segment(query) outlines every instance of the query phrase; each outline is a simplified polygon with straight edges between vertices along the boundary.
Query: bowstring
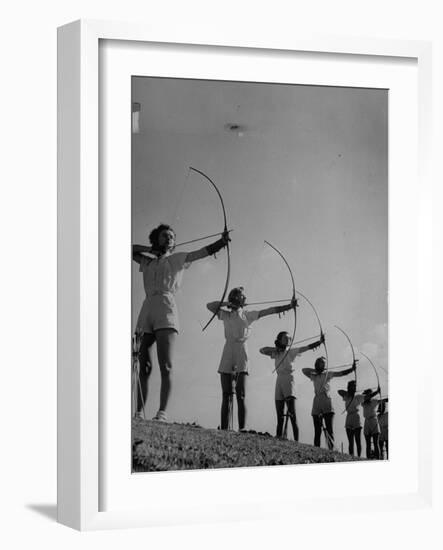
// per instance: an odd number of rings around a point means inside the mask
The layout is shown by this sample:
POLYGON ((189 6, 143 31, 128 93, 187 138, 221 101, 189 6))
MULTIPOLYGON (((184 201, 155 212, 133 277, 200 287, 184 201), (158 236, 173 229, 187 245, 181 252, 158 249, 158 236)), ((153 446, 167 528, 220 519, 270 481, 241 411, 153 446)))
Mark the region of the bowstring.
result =
POLYGON ((177 222, 178 222, 178 216, 179 210, 181 207, 183 203, 185 193, 185 189, 186 189, 189 183, 191 171, 189 167, 185 178, 180 190, 177 202, 172 219, 173 219, 173 224, 177 222))
POLYGON ((243 286, 244 286, 246 295, 249 295, 249 290, 252 285, 252 282, 257 275, 258 270, 257 268, 262 258, 265 246, 263 242, 258 250, 258 253, 254 254, 254 260, 251 267, 249 271, 249 276, 246 282, 243 286))

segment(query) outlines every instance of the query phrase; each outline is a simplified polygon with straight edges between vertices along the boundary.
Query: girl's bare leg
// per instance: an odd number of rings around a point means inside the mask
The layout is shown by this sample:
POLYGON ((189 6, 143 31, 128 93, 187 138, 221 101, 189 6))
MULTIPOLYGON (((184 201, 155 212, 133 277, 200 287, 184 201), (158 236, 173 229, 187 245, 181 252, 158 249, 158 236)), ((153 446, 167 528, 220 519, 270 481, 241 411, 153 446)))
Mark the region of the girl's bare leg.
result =
POLYGON ((375 457, 376 459, 380 459, 380 455, 379 438, 379 434, 375 434, 374 436, 373 434, 374 451, 375 457))
POLYGON ((220 379, 222 391, 221 419, 220 429, 227 430, 229 422, 229 401, 232 397, 232 378, 231 374, 225 373, 220 373, 220 379))
POLYGON ((276 437, 278 437, 278 438, 282 437, 284 418, 284 407, 285 403, 284 400, 277 400, 276 399, 275 404, 277 419, 276 437))
POLYGON ((354 430, 354 433, 357 450, 357 456, 360 457, 361 457, 362 446, 361 443, 361 427, 354 430))
POLYGON ((365 435, 366 447, 366 456, 369 460, 371 457, 371 436, 369 435, 365 435))
POLYGON ((174 351, 177 333, 174 329, 163 329, 156 331, 155 336, 157 344, 157 353, 161 376, 160 401, 160 410, 166 411, 172 387, 172 375, 174 351))
POLYGON ((247 374, 243 372, 238 374, 237 379, 236 387, 235 388, 237 401, 238 415, 238 420, 239 430, 245 429, 246 423, 247 410, 246 407, 246 382, 247 374))
POLYGON ((346 432, 348 440, 348 451, 350 455, 354 455, 354 430, 352 430, 348 428, 346 428, 346 432))
POLYGON ((295 403, 295 399, 294 397, 290 397, 286 399, 287 409, 287 413, 288 413, 291 420, 294 438, 295 441, 298 441, 299 437, 299 432, 296 418, 295 403))
POLYGON ((137 393, 137 412, 142 412, 143 408, 146 404, 148 396, 149 384, 149 379, 152 369, 152 364, 150 354, 150 349, 155 341, 155 337, 154 334, 148 333, 144 333, 141 340, 138 359, 139 363, 139 376, 140 384, 137 393))
POLYGON ((321 445, 321 441, 322 421, 322 416, 320 415, 312 415, 314 426, 314 445, 318 447, 322 446, 321 445))
POLYGON ((332 450, 334 445, 333 423, 334 413, 325 413, 324 416, 326 431, 328 435, 328 448, 332 450))

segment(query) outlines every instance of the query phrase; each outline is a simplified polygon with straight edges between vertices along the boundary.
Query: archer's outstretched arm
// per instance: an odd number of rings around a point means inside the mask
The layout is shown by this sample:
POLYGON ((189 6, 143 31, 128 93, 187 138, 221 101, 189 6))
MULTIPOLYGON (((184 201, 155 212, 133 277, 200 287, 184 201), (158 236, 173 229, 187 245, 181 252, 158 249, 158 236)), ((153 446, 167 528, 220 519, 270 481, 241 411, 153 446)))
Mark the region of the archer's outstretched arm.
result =
POLYGON ((330 377, 333 378, 338 377, 342 377, 347 375, 355 371, 357 367, 353 366, 351 368, 336 372, 329 372, 330 377))
POLYGON ((224 231, 220 239, 211 244, 196 251, 188 253, 186 258, 186 262, 191 263, 197 260, 202 259, 215 254, 223 248, 226 247, 231 240, 229 236, 229 231, 224 231))
POLYGON ((314 350, 319 347, 319 346, 325 342, 325 338, 323 334, 319 340, 308 345, 297 348, 296 348, 298 353, 300 354, 310 350, 314 350))
POLYGON ((264 309, 259 311, 258 314, 258 319, 259 319, 266 316, 274 314, 279 314, 290 310, 295 308, 297 304, 297 301, 293 299, 289 304, 280 306, 275 306, 264 309))

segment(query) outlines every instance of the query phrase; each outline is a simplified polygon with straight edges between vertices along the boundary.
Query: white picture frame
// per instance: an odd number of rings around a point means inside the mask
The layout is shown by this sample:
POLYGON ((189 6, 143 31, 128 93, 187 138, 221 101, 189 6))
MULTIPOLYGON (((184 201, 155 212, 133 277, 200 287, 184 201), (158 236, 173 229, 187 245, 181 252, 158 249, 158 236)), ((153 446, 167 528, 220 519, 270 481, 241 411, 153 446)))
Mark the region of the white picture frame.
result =
MULTIPOLYGON (((413 174, 407 194, 411 200, 415 192, 420 207, 411 229, 406 232, 414 242, 412 246, 413 284, 409 307, 424 317, 431 318, 429 294, 425 281, 432 254, 426 243, 431 243, 429 162, 431 111, 430 106, 431 48, 429 43, 340 37, 316 37, 311 35, 268 39, 254 36, 252 31, 240 37, 223 33, 219 36, 188 36, 186 31, 166 33, 142 25, 99 21, 78 21, 59 28, 58 36, 58 232, 58 475, 58 522, 80 530, 176 524, 239 519, 257 519, 274 515, 265 508, 268 500, 272 510, 276 497, 271 490, 280 469, 251 469, 226 472, 200 472, 160 474, 131 484, 150 484, 153 494, 175 490, 174 503, 135 505, 130 492, 121 491, 122 497, 108 509, 103 509, 100 483, 110 483, 103 467, 101 422, 104 409, 99 404, 104 390, 100 384, 100 309, 104 294, 100 285, 101 232, 107 228, 100 225, 99 213, 110 206, 102 204, 100 172, 100 106, 99 84, 102 40, 124 42, 130 55, 136 44, 174 45, 179 49, 192 45, 211 59, 211 48, 229 49, 230 56, 260 51, 278 53, 282 56, 283 71, 286 54, 301 52, 312 57, 327 55, 359 62, 388 58, 393 65, 409 58, 416 65, 418 88, 416 108, 419 123, 414 126, 418 143, 418 181, 413 174), (229 509, 221 509, 222 497, 218 504, 210 501, 214 488, 226 485, 226 476, 230 476, 229 484, 240 478, 250 490, 229 509), (182 496, 193 490, 197 497, 191 503, 182 496), (263 489, 260 495, 253 491, 259 483, 263 489)), ((417 455, 407 467, 415 472, 411 486, 383 494, 383 504, 378 503, 379 487, 359 497, 359 506, 370 510, 374 503, 387 509, 427 507, 431 505, 432 487, 430 415, 431 408, 423 406, 412 409, 421 417, 413 419, 417 432, 417 455)), ((326 493, 313 488, 312 497, 284 495, 285 506, 277 512, 281 518, 287 505, 305 512, 316 510, 323 499, 343 513, 353 509, 353 491, 338 492, 339 481, 326 493)), ((431 360, 423 362, 422 383, 414 389, 417 403, 425 403, 424 383, 429 383, 431 360)), ((334 465, 339 480, 343 478, 343 467, 350 468, 353 474, 345 473, 357 482, 361 474, 351 465, 334 465)), ((391 296, 390 310, 401 314, 401 300, 391 296)), ((383 464, 370 464, 371 474, 382 476, 383 464)), ((410 391, 404 376, 396 379, 401 390, 410 391)), ((419 341, 424 341, 424 328, 416 326, 419 341)), ((390 337, 401 340, 394 327, 390 337)), ((329 476, 328 466, 322 466, 323 476, 329 476)), ((324 83, 337 84, 327 75, 324 83)), ((389 467, 396 467, 394 458, 389 467)))

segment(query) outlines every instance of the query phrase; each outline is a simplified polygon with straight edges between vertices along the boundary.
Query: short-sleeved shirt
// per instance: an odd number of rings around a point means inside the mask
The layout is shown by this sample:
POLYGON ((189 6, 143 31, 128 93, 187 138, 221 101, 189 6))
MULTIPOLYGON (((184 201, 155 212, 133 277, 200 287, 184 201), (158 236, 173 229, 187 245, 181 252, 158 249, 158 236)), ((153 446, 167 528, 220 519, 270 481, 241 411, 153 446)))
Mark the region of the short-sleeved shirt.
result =
POLYGON ((361 394, 355 394, 351 397, 347 392, 345 392, 341 394, 346 406, 346 411, 349 415, 354 413, 358 413, 358 407, 362 404, 364 400, 364 396, 361 394))
POLYGON ((241 308, 236 311, 219 310, 218 314, 218 318, 223 321, 226 341, 224 347, 218 371, 220 373, 231 373, 235 372, 240 373, 242 372, 247 373, 249 360, 248 356, 247 341, 250 334, 250 325, 259 318, 259 311, 246 311, 241 308))
POLYGON ((224 324, 224 332, 227 342, 232 341, 237 343, 246 342, 250 334, 250 325, 259 318, 259 311, 246 311, 242 308, 237 309, 239 310, 228 311, 220 309, 218 313, 218 317, 224 324))
POLYGON ((334 377, 334 373, 330 372, 324 372, 320 374, 313 372, 306 373, 309 379, 313 382, 315 395, 319 395, 321 393, 329 394, 330 387, 329 382, 334 377))
POLYGON ((184 252, 178 252, 180 253, 166 254, 158 258, 153 258, 142 255, 139 268, 139 271, 143 273, 143 277, 144 289, 147 296, 158 294, 168 293, 174 295, 180 287, 184 270, 189 267, 190 263, 186 261, 188 253, 184 252))
POLYGON ((349 395, 347 391, 342 390, 339 392, 345 403, 345 411, 343 411, 347 413, 345 424, 345 428, 349 430, 361 429, 361 421, 359 412, 359 408, 365 397, 361 394, 354 394, 353 396, 349 395))
POLYGON ((376 417, 376 411, 378 406, 381 400, 372 398, 367 402, 362 402, 363 415, 365 419, 376 417))
POLYGON ((288 351, 287 350, 280 352, 276 350, 271 352, 270 357, 275 360, 275 365, 276 371, 278 376, 282 376, 292 374, 295 370, 294 360, 299 354, 298 348, 293 348, 288 351))

